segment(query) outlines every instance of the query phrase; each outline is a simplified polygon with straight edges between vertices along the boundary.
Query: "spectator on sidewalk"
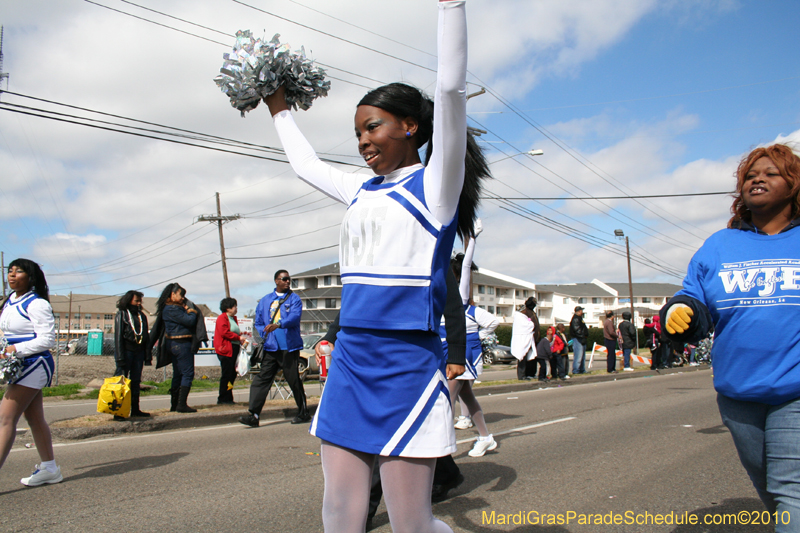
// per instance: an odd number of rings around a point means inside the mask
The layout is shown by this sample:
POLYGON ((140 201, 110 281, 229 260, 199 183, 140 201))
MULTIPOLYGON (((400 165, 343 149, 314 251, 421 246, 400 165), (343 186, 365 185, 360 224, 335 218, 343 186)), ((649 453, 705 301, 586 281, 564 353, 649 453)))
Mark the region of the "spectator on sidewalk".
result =
MULTIPOLYGON (((142 310, 143 293, 131 290, 118 300, 117 305, 118 310, 115 317, 114 334, 114 355, 116 366, 114 376, 123 376, 130 379, 131 397, 131 417, 150 417, 149 413, 140 410, 140 398, 142 371, 145 363, 152 364, 152 354, 146 350, 149 344, 148 320, 142 310)), ((114 420, 125 422, 126 418, 114 414, 114 420)))
POLYGON ((623 371, 633 371, 630 358, 632 349, 636 346, 637 340, 637 330, 631 321, 632 317, 630 311, 624 311, 622 314, 623 321, 619 324, 618 328, 619 336, 623 353, 623 360, 624 366, 623 371))
POLYGON ((572 349, 573 347, 573 374, 582 374, 586 373, 585 362, 586 347, 588 336, 588 329, 583 318, 584 309, 580 306, 576 306, 570 324, 569 330, 571 339, 573 340, 572 349))
POLYGON ((235 404, 233 394, 234 383, 237 375, 236 368, 236 362, 241 348, 241 344, 246 339, 241 334, 236 315, 238 308, 237 299, 226 297, 220 301, 221 314, 216 319, 213 344, 221 367, 221 372, 217 404, 235 404))
POLYGON ((613 321, 614 313, 612 310, 608 310, 605 315, 605 319, 603 325, 604 344, 607 351, 607 373, 616 373, 616 352, 618 336, 613 321))
POLYGON ((567 341, 565 334, 565 328, 564 324, 560 323, 553 328, 553 342, 552 346, 553 352, 553 356, 551 360, 551 373, 552 379, 557 379, 565 380, 569 379, 568 370, 568 357, 569 351, 567 341))
MULTIPOLYGON (((203 318, 198 307, 185 297, 187 291, 177 283, 170 283, 164 289, 157 302, 157 314, 150 336, 151 344, 158 341, 157 368, 163 367, 171 363, 173 372, 171 392, 171 411, 186 413, 197 412, 186 403, 194 379, 194 356, 201 344, 205 344, 208 340, 203 318)), ((153 352, 149 346, 148 353, 153 352)))
POLYGON ((308 422, 312 419, 307 407, 305 391, 298 372, 299 351, 303 346, 300 331, 300 320, 302 313, 302 302, 299 296, 290 289, 291 278, 287 270, 277 270, 274 276, 275 290, 261 299, 257 305, 254 329, 263 337, 261 369, 253 379, 250 389, 248 414, 239 417, 239 423, 258 428, 260 415, 279 368, 283 370, 283 374, 292 392, 299 413, 292 419, 293 424, 308 422))
POLYGON ((539 337, 539 323, 538 318, 533 310, 536 306, 536 299, 530 296, 521 309, 513 313, 511 348, 512 355, 518 360, 517 367, 517 375, 519 380, 528 380, 532 379, 528 370, 530 366, 535 369, 536 348, 539 337))
POLYGON ((553 355, 552 345, 554 337, 553 332, 553 328, 547 328, 546 336, 539 341, 536 346, 536 357, 539 367, 538 381, 543 382, 549 382, 547 375, 547 365, 553 355))

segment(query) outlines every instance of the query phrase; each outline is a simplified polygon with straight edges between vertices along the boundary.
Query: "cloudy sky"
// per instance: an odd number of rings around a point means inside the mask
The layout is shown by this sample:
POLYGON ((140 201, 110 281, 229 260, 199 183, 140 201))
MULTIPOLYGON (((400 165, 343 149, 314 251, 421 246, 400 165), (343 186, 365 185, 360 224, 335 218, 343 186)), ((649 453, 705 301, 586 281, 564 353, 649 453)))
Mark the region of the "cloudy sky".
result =
MULTIPOLYGON (((29 257, 43 264, 53 293, 116 294, 135 287, 154 297, 169 280, 182 282, 193 299, 215 306, 224 294, 217 229, 196 217, 216 211, 214 194, 220 192, 222 212, 243 217, 224 226, 231 289, 244 311, 272 287, 272 273, 280 267, 296 272, 337 261, 338 225, 345 210, 296 178, 284 161, 265 105, 240 118, 212 81, 239 28, 267 38, 276 33, 295 50, 301 47, 327 69, 333 85, 328 96, 295 117, 317 150, 355 170, 359 164, 352 119, 356 102, 370 88, 400 79, 430 91, 434 85, 436 8, 434 0, 136 0, 3 1, 0 16, 8 93, 0 95, 0 247, 6 258, 29 257)), ((481 212, 486 230, 479 239, 475 260, 480 266, 536 283, 625 281, 624 244, 613 237, 618 228, 631 238, 634 281, 679 282, 690 257, 708 235, 726 225, 731 197, 720 195, 633 199, 629 196, 724 192, 733 189, 732 173, 740 157, 756 145, 800 140, 800 70, 793 58, 800 42, 800 11, 794 0, 469 0, 470 91, 487 90, 468 102, 470 125, 488 132, 480 137, 495 174, 486 195, 513 200, 484 200, 481 212), (534 148, 545 151, 540 157, 520 155, 534 148)))

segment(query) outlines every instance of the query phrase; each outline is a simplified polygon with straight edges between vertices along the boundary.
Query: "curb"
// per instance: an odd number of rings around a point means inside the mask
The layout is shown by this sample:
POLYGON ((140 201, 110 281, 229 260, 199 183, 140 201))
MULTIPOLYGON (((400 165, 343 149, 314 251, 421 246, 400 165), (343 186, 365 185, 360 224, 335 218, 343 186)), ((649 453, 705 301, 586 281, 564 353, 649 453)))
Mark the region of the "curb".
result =
MULTIPOLYGON (((104 436, 114 436, 203 427, 238 423, 238 417, 244 414, 247 408, 245 402, 232 407, 200 406, 197 413, 180 413, 168 412, 147 418, 139 418, 92 427, 51 427, 52 436, 60 440, 82 440, 104 436)), ((667 369, 638 371, 628 373, 622 372, 615 374, 600 374, 585 376, 576 376, 567 381, 543 383, 536 381, 528 381, 510 384, 480 386, 473 389, 476 396, 487 396, 527 390, 545 389, 620 380, 641 378, 680 373, 701 371, 710 369, 706 364, 698 367, 680 367, 667 369)), ((297 413, 296 407, 265 406, 261 414, 261 420, 283 419, 287 422, 297 413)), ((312 414, 316 413, 317 404, 309 404, 309 409, 312 414)))
MULTIPOLYGON (((51 433, 53 437, 62 440, 83 440, 103 436, 113 437, 123 435, 182 429, 186 429, 238 423, 238 417, 243 415, 247 409, 247 404, 243 403, 223 409, 198 406, 198 413, 182 413, 168 412, 145 418, 138 418, 117 422, 113 421, 105 425, 88 427, 51 427, 51 433)), ((297 407, 276 407, 264 407, 261 414, 261 420, 268 420, 281 419, 290 420, 296 415, 297 407)), ((316 411, 316 405, 308 405, 309 410, 313 415, 316 411)))

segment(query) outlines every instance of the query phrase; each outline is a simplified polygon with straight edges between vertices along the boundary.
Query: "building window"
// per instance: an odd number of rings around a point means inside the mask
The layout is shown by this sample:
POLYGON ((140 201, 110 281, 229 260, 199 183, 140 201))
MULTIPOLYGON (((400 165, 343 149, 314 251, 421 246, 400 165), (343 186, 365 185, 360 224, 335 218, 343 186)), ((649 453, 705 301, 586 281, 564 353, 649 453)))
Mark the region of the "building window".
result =
POLYGON ((80 318, 80 315, 79 314, 75 314, 73 318, 77 320, 81 319, 80 318))
POLYGON ((299 286, 299 280, 295 279, 292 279, 291 282, 291 288, 293 289, 297 289, 299 286))
POLYGON ((341 276, 337 276, 336 279, 337 285, 340 286, 342 285, 341 278, 341 276))
POLYGON ((569 304, 569 298, 565 297, 563 299, 563 304, 569 304))
POLYGON ((493 314, 495 313, 495 309, 494 306, 488 306, 487 311, 488 309, 488 312, 493 314))
POLYGON ((592 300, 592 304, 600 304, 601 302, 601 298, 597 298, 593 297, 592 300))
POLYGON ((642 303, 651 303, 651 298, 647 297, 644 297, 640 300, 642 300, 642 303))
POLYGON ((60 319, 60 313, 54 313, 54 318, 59 319, 60 319))
POLYGON ((332 277, 330 276, 324 276, 323 281, 323 286, 329 286, 331 285, 332 277))
POLYGON ((114 318, 114 316, 110 314, 105 314, 104 317, 105 320, 113 320, 114 318))
POLYGON ((85 317, 86 320, 91 320, 92 316, 91 314, 86 314, 85 317))
POLYGON ((315 299, 310 299, 306 300, 306 308, 309 309, 316 309, 317 305, 317 300, 315 299))
POLYGON ((494 295, 495 293, 495 288, 491 286, 487 287, 487 293, 490 295, 494 295))
POLYGON ((330 309, 335 309, 336 307, 336 299, 328 298, 325 301, 325 308, 330 309))
POLYGON ((520 296, 521 298, 521 291, 517 290, 515 290, 515 297, 519 298, 520 296))
POLYGON ((481 294, 485 294, 486 292, 486 287, 482 285, 478 285, 478 293, 481 294))
POLYGON ((578 300, 578 304, 586 304, 587 302, 587 298, 579 298, 578 300))
POLYGON ((113 327, 109 324, 110 325, 105 325, 104 329, 106 332, 110 332, 112 328, 113 327))
POLYGON ((485 310, 485 306, 481 305, 478 306, 478 307, 485 310))
POLYGON ((523 297, 527 298, 529 295, 529 291, 525 290, 523 290, 523 297))

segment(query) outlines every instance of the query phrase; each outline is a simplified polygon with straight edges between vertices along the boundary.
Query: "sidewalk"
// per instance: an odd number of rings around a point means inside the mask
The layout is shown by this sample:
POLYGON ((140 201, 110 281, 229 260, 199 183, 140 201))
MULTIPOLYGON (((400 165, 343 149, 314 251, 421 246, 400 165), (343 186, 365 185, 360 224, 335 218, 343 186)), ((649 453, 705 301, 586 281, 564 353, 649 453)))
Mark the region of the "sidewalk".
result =
MULTIPOLYGON (((134 433, 143 433, 238 423, 237 418, 247 411, 247 402, 239 402, 235 405, 206 405, 190 402, 193 407, 198 409, 198 413, 178 413, 163 409, 151 410, 151 418, 136 418, 121 422, 115 422, 110 415, 98 413, 51 423, 51 429, 54 439, 67 441, 134 433)), ((536 381, 517 381, 493 385, 497 378, 506 378, 499 381, 508 381, 509 370, 491 370, 483 372, 481 384, 474 389, 476 396, 503 394, 526 390, 561 387, 618 380, 644 378, 675 373, 710 370, 706 364, 698 367, 682 367, 656 371, 647 369, 613 374, 602 373, 574 376, 568 380, 543 383, 536 381)), ((297 414, 293 399, 283 400, 267 400, 261 415, 262 420, 282 419, 287 422, 297 414)), ((18 434, 17 445, 24 445, 31 442, 29 431, 18 434)), ((309 409, 314 413, 319 400, 319 396, 308 396, 309 409)), ((307 391, 313 394, 316 390, 315 383, 306 383, 307 391)), ((87 402, 84 400, 66 400, 64 404, 71 402, 87 402)), ((164 400, 168 402, 168 397, 164 396, 164 400)))

